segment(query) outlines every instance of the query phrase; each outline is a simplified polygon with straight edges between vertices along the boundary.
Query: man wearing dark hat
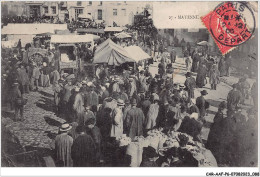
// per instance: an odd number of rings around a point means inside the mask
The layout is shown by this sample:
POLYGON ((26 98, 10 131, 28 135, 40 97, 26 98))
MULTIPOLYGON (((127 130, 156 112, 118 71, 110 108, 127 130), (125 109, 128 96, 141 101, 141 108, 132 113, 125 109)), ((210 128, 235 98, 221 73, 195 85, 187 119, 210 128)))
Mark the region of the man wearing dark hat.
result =
POLYGON ((29 93, 29 79, 28 75, 24 66, 24 64, 20 64, 20 69, 19 67, 17 71, 18 81, 19 83, 21 88, 21 92, 22 94, 27 93, 29 93))
POLYGON ((159 157, 159 156, 154 148, 150 146, 146 147, 143 148, 142 161, 140 165, 140 167, 158 167, 158 163, 157 165, 156 161, 159 157))
POLYGON ((162 164, 161 166, 164 167, 184 167, 186 165, 182 158, 181 160, 180 158, 180 150, 182 150, 176 147, 173 147, 169 149, 165 152, 165 156, 167 160, 163 163, 162 164))
POLYGON ((135 136, 139 136, 143 135, 143 126, 145 118, 142 110, 141 109, 136 107, 137 105, 136 99, 132 99, 131 103, 132 107, 127 113, 126 118, 126 132, 127 136, 128 136, 133 140, 135 136))
POLYGON ((86 122, 85 123, 86 129, 86 133, 91 136, 95 143, 97 151, 96 155, 96 159, 98 163, 101 160, 102 156, 101 147, 102 149, 102 137, 100 131, 100 129, 95 125, 96 123, 94 119, 90 119, 86 122))
POLYGON ((63 167, 71 167, 73 164, 71 156, 71 147, 73 143, 73 139, 72 137, 68 135, 68 133, 71 129, 72 127, 67 123, 63 123, 65 124, 62 124, 59 130, 60 132, 60 134, 56 136, 55 141, 55 142, 56 160, 59 165, 63 167))
POLYGON ((141 103, 145 100, 145 89, 141 87, 139 90, 139 91, 135 98, 136 98, 138 105, 136 106, 140 108, 141 107, 141 103))
POLYGON ((175 63, 176 58, 176 54, 177 54, 174 48, 173 48, 170 53, 171 63, 175 63))
POLYGON ((196 47, 192 56, 192 60, 193 59, 191 71, 193 72, 197 72, 198 68, 198 64, 200 60, 200 56, 199 55, 198 50, 196 47))
POLYGON ((145 100, 141 103, 141 107, 145 117, 147 116, 148 111, 151 104, 150 97, 148 93, 146 93, 145 98, 145 100))
POLYGON ((228 94, 227 98, 227 102, 228 116, 233 113, 236 109, 236 108, 241 101, 242 95, 240 91, 238 90, 238 86, 237 84, 233 84, 232 88, 233 86, 233 88, 228 94))
POLYGON ((70 110, 69 104, 70 96, 71 98, 73 88, 71 80, 68 80, 66 86, 65 84, 64 88, 62 92, 63 92, 61 103, 62 101, 62 108, 67 118, 71 117, 70 116, 69 110, 70 110))
POLYGON ((54 97, 55 111, 58 115, 59 114, 61 110, 60 109, 61 92, 63 89, 63 81, 61 80, 59 80, 58 83, 54 83, 53 85, 54 97))
POLYGON ((76 128, 76 132, 80 135, 75 139, 71 148, 71 156, 73 160, 73 166, 76 167, 91 167, 95 166, 96 158, 96 147, 94 142, 91 136, 85 133, 85 127, 83 126, 79 126, 76 128))
POLYGON ((91 110, 91 106, 90 106, 86 104, 84 104, 84 108, 85 108, 83 115, 83 116, 78 117, 80 118, 79 121, 79 125, 84 125, 86 121, 87 122, 89 119, 93 119, 96 120, 96 118, 94 114, 91 110))
POLYGON ((194 78, 192 77, 190 72, 187 72, 186 75, 186 79, 184 84, 188 93, 189 98, 194 98, 194 90, 196 86, 196 82, 194 78))
POLYGON ((159 63, 158 68, 158 73, 161 77, 166 74, 166 65, 164 59, 163 60, 162 58, 161 63, 159 63))
POLYGON ((98 96, 96 92, 94 91, 94 87, 95 87, 93 83, 89 83, 91 84, 89 86, 90 90, 86 97, 87 105, 91 106, 95 105, 96 107, 99 103, 98 96))
POLYGON ((166 127, 164 128, 169 129, 171 128, 178 122, 176 118, 175 120, 175 114, 174 112, 170 110, 170 106, 167 100, 166 100, 160 108, 159 111, 159 115, 156 121, 157 128, 158 127, 166 127))
POLYGON ((125 87, 122 85, 120 87, 119 98, 123 100, 125 102, 128 100, 128 96, 125 91, 125 87))
POLYGON ((201 96, 196 99, 196 104, 200 111, 200 119, 204 121, 204 119, 206 112, 206 108, 207 110, 209 106, 207 101, 205 100, 204 96, 208 94, 209 93, 205 90, 204 90, 202 91, 201 92, 201 96))

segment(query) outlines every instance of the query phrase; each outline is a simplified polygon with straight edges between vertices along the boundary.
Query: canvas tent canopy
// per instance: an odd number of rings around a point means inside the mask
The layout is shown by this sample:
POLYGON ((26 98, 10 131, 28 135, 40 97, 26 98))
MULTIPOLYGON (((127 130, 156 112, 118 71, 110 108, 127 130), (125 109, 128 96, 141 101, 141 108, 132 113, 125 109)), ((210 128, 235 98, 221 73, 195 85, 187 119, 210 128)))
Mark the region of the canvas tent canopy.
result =
POLYGON ((2 32, 2 34, 19 35, 35 35, 45 33, 55 33, 55 30, 66 30, 67 28, 67 24, 8 24, 8 25, 3 27, 2 32))
POLYGON ((124 30, 120 27, 106 27, 104 30, 104 32, 121 32, 124 30))
POLYGON ((145 52, 138 46, 128 46, 130 47, 125 47, 125 49, 133 59, 137 62, 141 61, 142 60, 151 59, 152 57, 150 56, 145 52))
POLYGON ((109 65, 119 66, 120 65, 124 63, 132 62, 136 62, 135 61, 128 53, 125 49, 118 45, 114 43, 111 39, 107 39, 107 40, 97 47, 96 51, 95 52, 93 63, 97 63, 95 64, 102 63, 106 63, 109 65))

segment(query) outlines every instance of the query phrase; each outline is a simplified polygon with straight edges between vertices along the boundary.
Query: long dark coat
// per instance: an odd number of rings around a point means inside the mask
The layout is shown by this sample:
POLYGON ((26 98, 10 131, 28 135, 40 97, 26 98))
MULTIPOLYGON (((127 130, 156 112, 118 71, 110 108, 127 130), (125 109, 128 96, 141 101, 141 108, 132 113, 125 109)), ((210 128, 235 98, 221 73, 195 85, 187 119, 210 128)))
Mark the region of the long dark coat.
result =
POLYGON ((205 86, 205 81, 207 73, 207 68, 202 66, 202 64, 199 68, 198 73, 196 79, 196 84, 199 88, 203 88, 201 87, 205 86))
POLYGON ((134 139, 135 136, 139 136, 143 135, 143 127, 145 118, 143 112, 140 108, 134 107, 127 112, 126 119, 126 130, 127 136, 128 136, 132 139, 134 139))
POLYGON ((232 89, 228 94, 227 99, 227 106, 228 110, 233 111, 234 111, 239 103, 240 103, 242 96, 240 91, 232 89))
POLYGON ((200 112, 200 117, 203 118, 205 116, 206 112, 206 103, 207 105, 205 98, 202 96, 201 96, 197 98, 196 101, 196 106, 199 108, 200 112))
POLYGON ((76 167, 89 167, 94 166, 95 160, 96 149, 95 144, 91 136, 90 136, 86 134, 82 134, 84 135, 79 135, 75 140, 71 148, 71 156, 73 160, 73 166, 76 167))
POLYGON ((211 126, 207 141, 206 147, 212 152, 217 161, 218 162, 222 162, 222 158, 224 150, 224 147, 222 142, 224 134, 223 133, 223 129, 225 121, 224 118, 224 114, 220 111, 218 111, 215 116, 214 118, 214 122, 211 126))

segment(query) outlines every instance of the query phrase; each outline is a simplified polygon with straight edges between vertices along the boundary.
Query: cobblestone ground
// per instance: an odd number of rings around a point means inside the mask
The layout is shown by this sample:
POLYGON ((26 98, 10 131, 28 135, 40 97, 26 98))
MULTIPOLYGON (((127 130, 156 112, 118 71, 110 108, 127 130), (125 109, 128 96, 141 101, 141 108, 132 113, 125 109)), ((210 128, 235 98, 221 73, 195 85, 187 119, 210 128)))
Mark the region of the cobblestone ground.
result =
MULTIPOLYGON (((41 88, 39 92, 31 92, 28 94, 23 95, 28 101, 24 108, 24 121, 12 122, 9 126, 10 131, 17 137, 20 143, 24 147, 29 147, 27 146, 38 148, 42 148, 51 149, 52 140, 58 132, 58 126, 65 121, 61 118, 57 117, 53 111, 53 98, 51 88, 41 88)), ((6 118, 8 117, 12 119, 14 118, 14 112, 9 111, 7 108, 2 111, 2 117, 6 118)))

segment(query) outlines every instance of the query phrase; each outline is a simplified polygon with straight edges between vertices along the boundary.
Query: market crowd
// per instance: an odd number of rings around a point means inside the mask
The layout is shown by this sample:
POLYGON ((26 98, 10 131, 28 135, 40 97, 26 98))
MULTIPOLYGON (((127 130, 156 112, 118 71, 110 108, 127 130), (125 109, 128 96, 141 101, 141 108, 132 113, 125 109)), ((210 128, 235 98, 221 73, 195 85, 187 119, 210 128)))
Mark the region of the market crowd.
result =
MULTIPOLYGON (((158 73, 153 77, 149 70, 149 65, 144 65, 135 69, 130 65, 123 69, 120 74, 111 71, 111 67, 106 65, 99 65, 92 77, 71 78, 64 74, 59 72, 57 67, 51 65, 48 59, 43 63, 40 69, 36 63, 32 63, 30 67, 17 57, 11 57, 3 67, 9 67, 3 76, 2 83, 4 90, 10 90, 11 97, 3 99, 10 102, 11 107, 15 109, 15 120, 23 119, 23 110, 25 102, 23 94, 36 90, 40 87, 52 87, 54 94, 54 101, 53 106, 56 114, 68 121, 60 126, 60 132, 55 139, 55 161, 57 166, 100 166, 104 163, 109 161, 108 155, 114 166, 129 166, 130 157, 117 153, 107 153, 110 148, 112 152, 116 150, 116 140, 122 136, 126 136, 133 140, 138 136, 147 136, 148 132, 154 129, 160 129, 166 134, 173 131, 185 133, 192 137, 194 141, 204 142, 200 136, 202 126, 206 123, 205 118, 210 104, 205 97, 208 93, 206 89, 201 91, 201 96, 195 98, 194 93, 195 88, 203 88, 209 80, 212 90, 216 90, 221 76, 229 76, 230 70, 230 58, 212 56, 204 49, 191 50, 190 44, 184 44, 182 48, 182 55, 186 65, 186 79, 184 83, 175 83, 172 73, 174 69, 170 66, 175 62, 177 54, 174 49, 167 54, 167 49, 163 41, 146 41, 144 37, 137 44, 148 49, 153 57, 154 62, 158 61, 158 73), (12 82, 12 85, 5 85, 12 82)), ((253 96, 255 107, 257 102, 255 98, 257 94, 256 82, 251 88, 246 75, 233 85, 233 89, 228 93, 227 102, 221 102, 210 131, 209 137, 205 146, 212 151, 218 162, 232 166, 240 166, 242 162, 250 156, 249 152, 256 151, 254 144, 257 139, 255 109, 249 109, 246 116, 241 113, 241 107, 249 97, 253 96)), ((194 166, 180 157, 182 150, 177 148, 172 148, 166 151, 164 158, 158 155, 158 150, 149 146, 144 149, 141 166, 194 166)), ((80 48, 80 57, 90 63, 92 55, 88 50, 89 46, 84 46, 80 48)), ((56 58, 54 50, 51 57, 56 58)), ((18 53, 21 49, 18 45, 18 53)), ((192 158, 188 158, 192 163, 192 158)))
MULTIPOLYGON (((75 81, 62 79, 57 81, 54 85, 54 98, 58 114, 62 114, 71 125, 65 124, 70 131, 63 131, 61 126, 61 134, 57 136, 56 143, 67 142, 64 144, 57 145, 57 158, 65 163, 63 154, 64 148, 71 148, 71 153, 65 157, 73 161, 74 166, 94 166, 104 161, 104 155, 111 146, 115 148, 116 140, 123 136, 127 136, 133 141, 136 137, 143 136, 147 136, 147 132, 156 129, 162 129, 166 134, 172 131, 185 133, 192 137, 194 141, 198 141, 204 143, 200 136, 202 126, 206 123, 205 119, 210 103, 204 98, 208 94, 206 90, 201 90, 201 96, 195 99, 193 91, 197 88, 203 88, 207 76, 211 83, 211 89, 216 90, 219 82, 219 61, 199 55, 198 64, 194 66, 194 58, 191 66, 199 68, 191 73, 187 67, 186 79, 184 83, 174 83, 174 80, 168 72, 164 56, 158 53, 158 60, 161 60, 158 67, 158 74, 153 78, 148 66, 143 69, 134 71, 131 66, 123 70, 122 75, 112 75, 107 65, 102 65, 98 67, 95 78, 87 78, 81 81, 75 81), (196 80, 192 74, 198 71, 196 80), (201 74, 203 68, 205 68, 205 73, 201 74)), ((218 111, 215 116, 208 140, 205 146, 211 150, 219 163, 231 166, 240 166, 248 156, 247 150, 255 152, 256 124, 255 110, 252 108, 247 111, 247 115, 243 115, 241 106, 251 93, 256 93, 255 86, 250 88, 246 76, 240 79, 238 83, 233 85, 233 89, 228 93, 227 102, 220 102, 218 111), (253 138, 248 139, 253 135, 253 138)), ((170 149, 168 153, 169 157, 163 160, 156 153, 158 149, 153 149, 152 151, 150 147, 143 152, 144 163, 140 166, 164 166, 163 164, 168 163, 168 166, 176 166, 175 160, 177 159, 179 166, 190 166, 185 162, 172 155, 181 154, 180 150, 176 149, 170 149)), ((114 157, 115 166, 127 166, 129 159, 126 155, 120 158, 114 157), (122 159, 125 161, 119 161, 115 159, 122 159)), ((192 57, 197 55, 196 49, 192 57)), ((184 59, 191 56, 187 54, 184 59)), ((252 161, 248 164, 252 165, 252 161)))

